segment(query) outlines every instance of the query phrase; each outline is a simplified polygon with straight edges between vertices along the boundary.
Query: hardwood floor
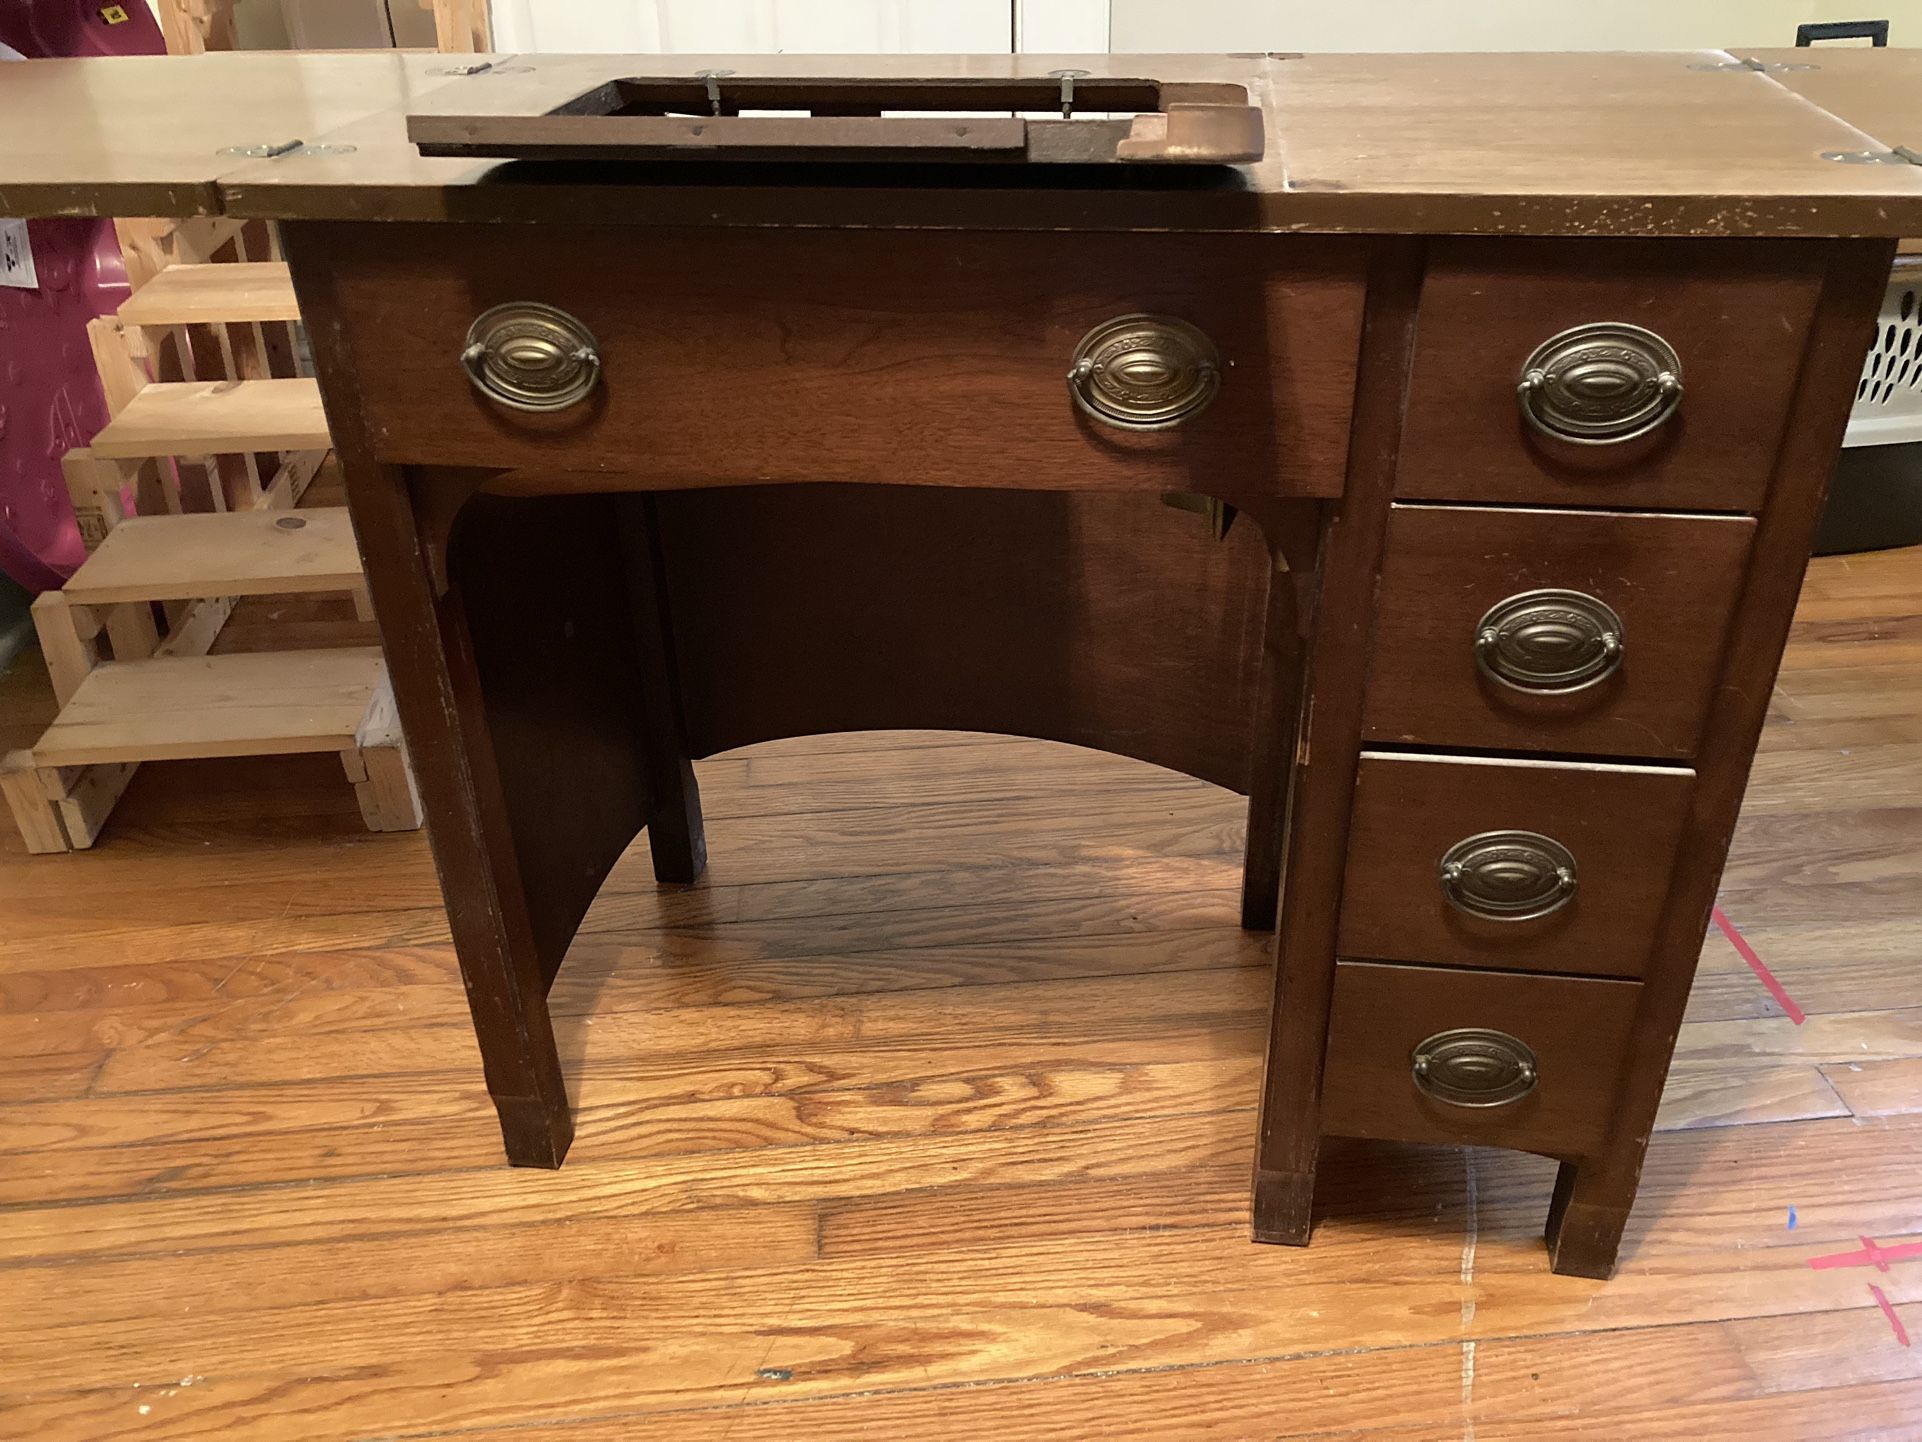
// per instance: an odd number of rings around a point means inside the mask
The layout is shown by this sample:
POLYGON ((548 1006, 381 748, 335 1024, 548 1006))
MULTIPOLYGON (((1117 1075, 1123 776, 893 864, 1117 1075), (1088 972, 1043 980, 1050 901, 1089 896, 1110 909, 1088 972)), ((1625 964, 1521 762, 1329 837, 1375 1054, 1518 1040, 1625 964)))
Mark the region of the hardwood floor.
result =
MULTIPOLYGON (((1794 1026, 1724 936, 1712 932, 1618 1278, 1606 1285, 1550 1275, 1539 1236, 1553 1165, 1530 1157, 1410 1147, 1335 1147, 1323 1165, 1323 1223, 1307 1251, 1250 1246, 1246 1211, 1268 954, 1235 926, 1241 803, 1221 792, 1130 762, 1023 741, 951 735, 841 736, 766 746, 701 765, 713 864, 699 887, 657 891, 640 847, 602 892, 554 992, 581 1128, 566 1168, 550 1175, 503 1166, 423 837, 367 834, 333 758, 149 765, 93 853, 28 858, 8 828, 0 847, 0 1437, 27 1439, 392 1439, 727 1442, 857 1438, 1144 1439, 1918 1439, 1922 1426, 1922 1326, 1922 1256, 1818 1268, 1812 1260, 1922 1236, 1922 549, 1815 563, 1720 903, 1807 1017, 1794 1026)), ((274 612, 316 644, 362 639, 345 604, 278 601, 237 617, 228 644, 254 644, 274 612)), ((0 743, 25 745, 52 706, 32 655, 0 684, 0 743)))

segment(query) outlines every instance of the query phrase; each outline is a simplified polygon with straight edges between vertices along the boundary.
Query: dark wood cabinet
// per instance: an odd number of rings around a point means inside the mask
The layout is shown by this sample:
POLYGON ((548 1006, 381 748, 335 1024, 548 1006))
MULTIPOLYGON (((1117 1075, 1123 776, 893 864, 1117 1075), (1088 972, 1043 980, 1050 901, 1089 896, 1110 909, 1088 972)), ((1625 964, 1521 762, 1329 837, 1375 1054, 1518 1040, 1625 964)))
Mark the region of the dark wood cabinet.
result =
MULTIPOLYGON (((980 728, 1069 741, 1167 765, 1248 795, 1242 923, 1276 932, 1276 988, 1255 1158, 1252 1231, 1263 1242, 1309 1240, 1319 1144, 1326 1134, 1521 1146, 1562 1162, 1545 1229, 1557 1270, 1603 1276, 1614 1265, 1805 561, 1895 247, 1922 228, 1922 170, 1838 163, 1870 138, 1838 114, 1852 60, 1800 95, 1802 68, 1660 56, 1153 57, 1155 91, 1234 97, 1233 164, 1190 165, 1193 113, 1076 120, 1003 116, 977 135, 849 113, 844 87, 800 127, 725 117, 712 58, 527 56, 450 68, 438 57, 223 57, 222 89, 144 60, 32 62, 0 97, 0 119, 32 142, 0 155, 0 202, 49 214, 224 214, 281 221, 435 852, 488 1086, 514 1164, 560 1166, 574 1124, 547 991, 609 866, 645 830, 662 881, 692 884, 707 856, 693 762, 718 750, 803 732, 887 726, 980 728), (606 115, 651 84, 693 99, 694 116, 606 115), (156 112, 179 120, 135 155, 87 137, 140 134, 156 112), (637 156, 584 123, 597 115, 658 148, 637 156), (764 140, 732 161, 715 152, 744 126, 764 140), (827 135, 836 153, 795 159, 803 137, 827 135), (915 145, 861 152, 878 128, 915 145)), ((927 80, 1027 99, 1055 57, 876 59, 862 85, 927 80)), ((789 95, 816 59, 731 60, 754 95, 789 95)), ((1146 57, 1084 59, 1098 94, 1135 93, 1146 57)))

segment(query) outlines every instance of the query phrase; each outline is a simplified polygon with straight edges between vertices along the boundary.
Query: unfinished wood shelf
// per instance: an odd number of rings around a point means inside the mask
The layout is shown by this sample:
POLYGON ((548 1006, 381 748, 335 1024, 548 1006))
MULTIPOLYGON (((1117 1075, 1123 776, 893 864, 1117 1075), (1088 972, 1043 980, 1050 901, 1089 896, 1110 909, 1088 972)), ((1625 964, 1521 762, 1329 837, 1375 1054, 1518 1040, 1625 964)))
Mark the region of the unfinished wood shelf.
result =
POLYGON ((31 750, 38 765, 56 767, 120 762, 341 750, 354 745, 356 734, 386 686, 385 666, 378 647, 157 658, 101 664, 88 672, 56 719, 31 750))
POLYGON ((317 383, 310 377, 151 383, 137 390, 91 444, 94 454, 111 458, 188 457, 222 453, 321 450, 331 443, 317 383))
MULTIPOLYGON (((179 759, 336 751, 370 830, 413 829, 422 822, 418 797, 378 648, 209 654, 239 597, 348 592, 362 621, 373 615, 347 510, 341 507, 294 510, 331 444, 317 383, 299 375, 291 324, 300 314, 289 271, 277 255, 273 236, 217 217, 173 222, 122 221, 119 230, 135 291, 114 316, 91 321, 88 336, 112 418, 90 447, 68 451, 61 466, 90 555, 63 589, 38 598, 32 613, 60 713, 35 747, 0 755, 0 794, 32 852, 90 848, 141 763, 179 759)), ((206 20, 206 0, 187 7, 206 20)))
POLYGON ((284 262, 253 261, 222 263, 176 264, 159 271, 118 308, 117 317, 126 324, 149 327, 201 324, 297 321, 300 315, 288 266, 284 262))
POLYGON ((296 511, 266 510, 130 517, 114 527, 63 588, 69 602, 85 606, 137 601, 189 600, 207 596, 250 596, 359 590, 363 574, 348 513, 343 506, 296 511))

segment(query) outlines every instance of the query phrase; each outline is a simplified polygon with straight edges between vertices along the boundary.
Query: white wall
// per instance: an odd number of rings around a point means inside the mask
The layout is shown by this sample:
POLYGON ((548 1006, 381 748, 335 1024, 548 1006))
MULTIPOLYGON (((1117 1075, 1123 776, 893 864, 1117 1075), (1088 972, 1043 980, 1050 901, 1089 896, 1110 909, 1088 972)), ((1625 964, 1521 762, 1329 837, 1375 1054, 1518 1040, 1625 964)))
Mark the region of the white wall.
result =
POLYGON ((1178 0, 1112 0, 1112 48, 1118 52, 1270 50, 1315 52, 1461 50, 1597 50, 1792 46, 1797 24, 1815 20, 1890 19, 1892 45, 1922 45, 1922 0, 1344 0, 1178 0))
POLYGON ((501 50, 775 53, 949 53, 1291 50, 1310 51, 1740 48, 1791 45, 1797 24, 1812 20, 1890 18, 1894 45, 1922 45, 1922 0, 492 0, 497 48, 501 50))
POLYGON ((917 53, 1101 52, 1107 49, 1110 0, 492 0, 495 44, 500 51, 706 53, 917 53))

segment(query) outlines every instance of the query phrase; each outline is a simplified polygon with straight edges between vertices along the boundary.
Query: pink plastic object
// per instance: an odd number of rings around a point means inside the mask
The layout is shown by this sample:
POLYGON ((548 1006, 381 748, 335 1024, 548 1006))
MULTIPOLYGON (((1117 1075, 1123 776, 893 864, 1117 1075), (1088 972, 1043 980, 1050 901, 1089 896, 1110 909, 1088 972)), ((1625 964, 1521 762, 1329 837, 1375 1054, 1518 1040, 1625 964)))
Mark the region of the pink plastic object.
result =
MULTIPOLYGON (((112 224, 94 219, 32 219, 27 226, 37 284, 34 290, 0 286, 0 568, 32 592, 58 587, 85 555, 60 471, 60 458, 68 448, 85 445, 108 418, 86 334, 88 319, 113 312, 129 291, 112 224)), ((9 51, 28 57, 161 53, 165 46, 145 0, 131 0, 123 6, 77 3, 73 0, 9 0, 0 10, 0 65, 12 63, 9 51)))

